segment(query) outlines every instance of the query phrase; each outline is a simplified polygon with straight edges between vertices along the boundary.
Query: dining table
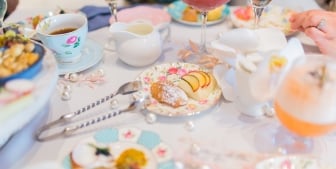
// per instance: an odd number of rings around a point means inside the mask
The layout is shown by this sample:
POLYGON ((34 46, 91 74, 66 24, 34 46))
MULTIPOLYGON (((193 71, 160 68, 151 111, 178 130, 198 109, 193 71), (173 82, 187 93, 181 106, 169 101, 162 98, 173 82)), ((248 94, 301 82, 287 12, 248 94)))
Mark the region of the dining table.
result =
MULTIPOLYGON (((178 51, 189 45, 188 40, 198 41, 200 36, 200 26, 182 24, 173 20, 169 23, 170 31, 170 38, 164 42, 161 56, 151 65, 140 67, 131 66, 121 61, 116 52, 110 49, 109 42, 111 35, 108 26, 103 27, 89 32, 87 38, 95 45, 100 47, 102 58, 98 63, 91 67, 78 73, 77 75, 87 77, 98 72, 104 76, 98 83, 75 82, 67 81, 64 75, 59 75, 55 86, 47 102, 28 124, 11 136, 7 143, 0 148, 0 168, 11 169, 37 168, 41 164, 57 164, 62 168, 64 159, 69 153, 80 141, 92 136, 95 132, 109 128, 136 128, 140 130, 157 133, 165 144, 171 148, 171 155, 176 168, 195 169, 236 169, 253 168, 258 161, 275 156, 284 155, 279 152, 264 152, 263 146, 258 143, 255 137, 263 126, 274 125, 280 125, 276 116, 255 118, 246 117, 237 111, 233 103, 224 101, 223 97, 210 109, 191 116, 168 117, 146 112, 146 110, 139 110, 127 112, 77 131, 69 135, 45 141, 37 141, 35 135, 37 130, 48 122, 58 119, 61 115, 73 112, 114 92, 124 83, 137 79, 142 72, 156 65, 168 63, 181 62, 178 56, 178 51), (62 98, 64 83, 71 87, 70 96, 66 99, 62 98)), ((17 22, 25 20, 29 17, 47 13, 61 8, 65 10, 76 11, 85 6, 108 6, 104 0, 21 0, 16 10, 4 22, 17 22)), ((330 166, 336 167, 336 134, 332 133, 314 139, 314 150, 306 155, 316 157, 330 166)), ((302 10, 316 9, 320 8, 314 0, 274 0, 270 3, 302 10)), ((207 27, 207 41, 215 40, 219 34, 234 29, 229 17, 223 21, 207 27)), ((129 96, 120 95, 114 100, 115 106, 112 102, 90 110, 89 114, 98 114, 116 107, 121 108, 127 106, 129 102, 129 96)), ((318 47, 311 43, 302 43, 306 53, 319 53, 318 47)), ((303 41, 308 39, 303 33, 297 33, 287 37, 289 39, 295 37, 303 41)), ((118 0, 118 6, 128 6, 128 2, 118 0)), ((165 4, 161 4, 165 8, 165 4)))

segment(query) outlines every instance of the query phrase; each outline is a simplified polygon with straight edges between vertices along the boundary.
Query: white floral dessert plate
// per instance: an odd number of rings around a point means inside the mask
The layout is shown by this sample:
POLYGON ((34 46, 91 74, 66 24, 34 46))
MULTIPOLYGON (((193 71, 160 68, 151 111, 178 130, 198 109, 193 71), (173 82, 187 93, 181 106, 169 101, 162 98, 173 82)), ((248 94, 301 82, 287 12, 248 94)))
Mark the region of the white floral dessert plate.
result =
MULTIPOLYGON (((133 149, 141 151, 145 155, 146 163, 141 169, 174 169, 174 161, 172 157, 172 150, 169 146, 162 142, 161 138, 157 133, 150 131, 143 130, 136 128, 128 128, 109 128, 101 130, 97 132, 91 137, 83 140, 75 146, 82 144, 90 144, 91 148, 93 145, 97 145, 102 148, 103 147, 108 147, 108 150, 112 157, 115 161, 119 158, 121 153, 125 152, 125 150, 133 149)), ((66 156, 63 160, 63 167, 66 169, 72 169, 72 163, 70 155, 66 155, 66 156)), ((97 153, 90 154, 85 154, 85 158, 89 158, 92 154, 96 159, 103 159, 96 156, 97 153)), ((72 153, 72 157, 76 153, 72 150, 68 154, 72 153)))
MULTIPOLYGON (((168 5, 167 10, 171 17, 176 21, 183 24, 193 26, 201 26, 202 24, 201 19, 201 15, 198 15, 198 19, 197 22, 187 21, 182 19, 183 11, 189 6, 182 1, 180 0, 177 1, 175 1, 168 5)), ((207 21, 207 25, 212 25, 217 24, 221 22, 229 15, 230 11, 228 7, 229 6, 224 5, 222 10, 221 13, 222 13, 220 18, 215 20, 209 21, 207 21)))
POLYGON ((319 161, 316 159, 307 157, 297 156, 278 156, 280 157, 275 157, 264 160, 256 164, 255 169, 320 169, 325 168, 323 169, 329 168, 327 169, 332 169, 332 168, 325 166, 319 161))
MULTIPOLYGON (((260 20, 259 27, 264 28, 272 27, 275 28, 282 30, 286 36, 288 36, 292 35, 297 32, 292 31, 290 27, 290 23, 289 19, 291 15, 291 14, 295 12, 296 11, 292 9, 274 5, 269 5, 271 6, 266 7, 262 15, 260 20)), ((252 8, 248 6, 232 6, 230 16, 232 23, 235 27, 242 28, 242 27, 247 28, 254 28, 254 16, 252 8)))
POLYGON ((165 104, 159 103, 156 99, 152 98, 150 91, 151 83, 159 81, 164 81, 166 80, 170 82, 175 83, 181 78, 181 76, 191 71, 203 70, 199 65, 187 63, 168 63, 164 64, 158 65, 144 71, 138 78, 142 83, 144 88, 143 94, 149 97, 150 101, 146 106, 147 110, 160 115, 165 116, 171 117, 182 116, 189 116, 198 114, 211 108, 217 103, 221 95, 221 91, 218 86, 211 92, 208 98, 198 101, 189 98, 188 102, 186 105, 174 108, 165 104))
POLYGON ((103 48, 96 42, 90 39, 87 39, 81 52, 81 57, 79 61, 75 63, 58 63, 59 73, 61 75, 68 73, 74 73, 78 72, 83 71, 95 65, 102 59, 103 55, 103 48))

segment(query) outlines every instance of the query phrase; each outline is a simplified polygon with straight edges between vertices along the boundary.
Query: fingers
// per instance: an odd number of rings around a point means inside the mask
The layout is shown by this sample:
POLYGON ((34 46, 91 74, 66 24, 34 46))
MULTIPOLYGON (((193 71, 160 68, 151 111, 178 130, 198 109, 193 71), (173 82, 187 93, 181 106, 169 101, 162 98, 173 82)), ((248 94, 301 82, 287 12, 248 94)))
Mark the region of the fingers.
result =
POLYGON ((304 33, 308 36, 316 42, 314 43, 323 43, 323 42, 326 38, 326 34, 320 30, 315 27, 312 27, 305 29, 304 33))
POLYGON ((311 27, 306 29, 305 30, 305 34, 311 38, 312 39, 313 39, 316 44, 321 52, 322 53, 328 55, 334 55, 336 50, 333 49, 335 48, 334 46, 335 42, 332 42, 332 39, 327 38, 327 34, 324 32, 320 30, 315 27, 311 27))
POLYGON ((308 28, 313 27, 317 27, 320 23, 323 18, 323 15, 324 11, 320 10, 312 10, 304 12, 293 14, 291 18, 290 17, 291 27, 294 30, 299 30, 303 31, 308 28))

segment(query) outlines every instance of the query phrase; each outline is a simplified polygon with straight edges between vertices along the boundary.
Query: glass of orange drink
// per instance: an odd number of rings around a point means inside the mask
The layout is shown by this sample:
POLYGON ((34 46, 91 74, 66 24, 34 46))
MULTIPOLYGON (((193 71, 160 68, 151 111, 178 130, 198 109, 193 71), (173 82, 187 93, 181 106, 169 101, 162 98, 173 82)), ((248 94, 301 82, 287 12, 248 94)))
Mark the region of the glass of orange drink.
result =
POLYGON ((314 54, 310 54, 296 61, 291 68, 282 81, 274 97, 274 109, 279 120, 285 132, 279 134, 278 132, 274 143, 286 153, 308 153, 312 151, 313 145, 312 137, 321 136, 333 131, 336 127, 336 60, 332 57, 314 54))

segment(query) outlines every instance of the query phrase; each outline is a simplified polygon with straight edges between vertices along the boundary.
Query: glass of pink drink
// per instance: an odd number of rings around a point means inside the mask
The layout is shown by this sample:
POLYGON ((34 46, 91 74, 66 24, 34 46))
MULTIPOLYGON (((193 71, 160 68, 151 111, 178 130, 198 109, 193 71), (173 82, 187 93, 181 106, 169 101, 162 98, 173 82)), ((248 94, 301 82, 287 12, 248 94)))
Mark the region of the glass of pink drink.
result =
POLYGON ((200 44, 199 52, 200 56, 202 54, 208 53, 206 47, 206 26, 208 13, 209 11, 218 7, 224 4, 229 2, 231 0, 183 0, 184 2, 200 12, 202 17, 201 39, 200 44))
POLYGON ((316 55, 308 55, 304 60, 300 60, 293 66, 291 70, 284 79, 278 90, 274 100, 274 108, 277 116, 282 125, 286 128, 287 132, 285 132, 277 136, 278 144, 282 148, 288 153, 309 153, 312 149, 313 143, 309 140, 314 137, 324 135, 336 129, 336 61, 328 56, 316 55), (292 139, 287 143, 284 138, 288 138, 288 134, 293 134, 292 139))

